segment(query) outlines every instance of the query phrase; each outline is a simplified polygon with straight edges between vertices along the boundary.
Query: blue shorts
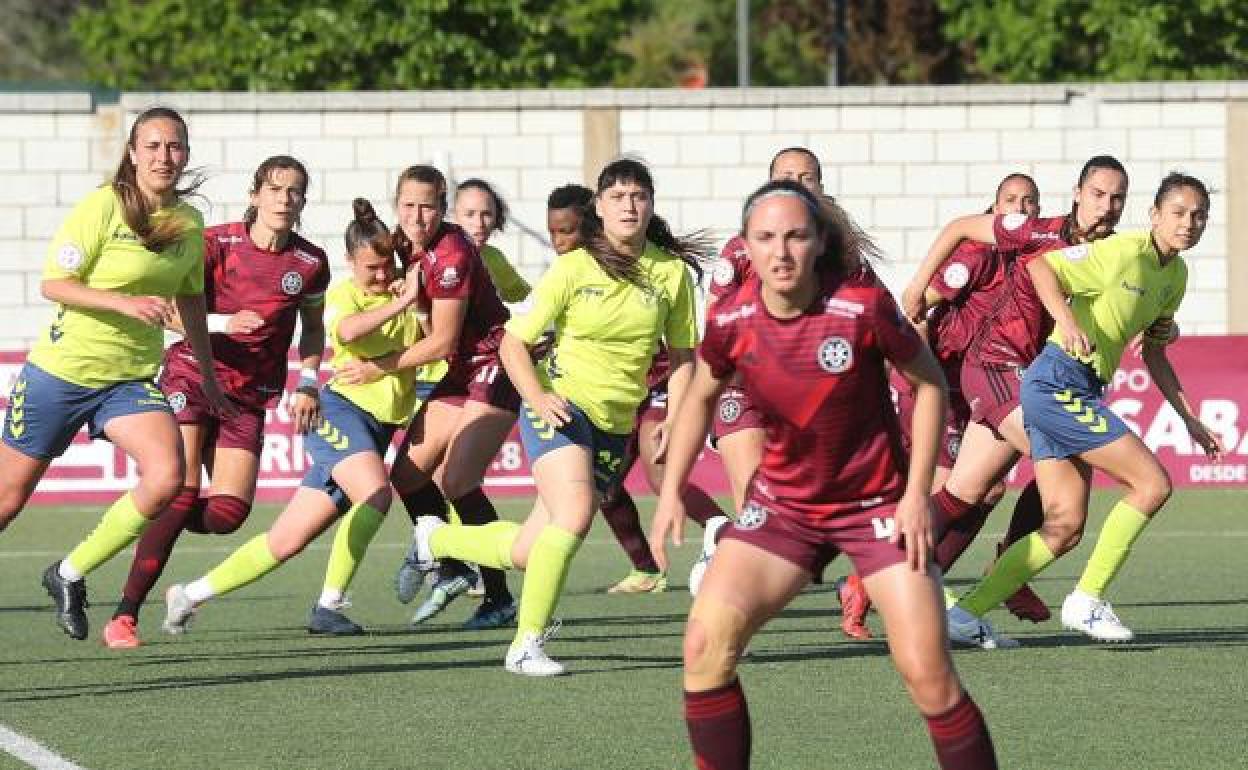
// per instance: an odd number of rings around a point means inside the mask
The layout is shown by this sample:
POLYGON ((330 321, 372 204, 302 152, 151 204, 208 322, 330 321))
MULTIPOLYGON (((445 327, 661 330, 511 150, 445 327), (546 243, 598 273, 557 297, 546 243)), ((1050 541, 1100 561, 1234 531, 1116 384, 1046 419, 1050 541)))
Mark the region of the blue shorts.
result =
POLYGON ((574 404, 569 403, 569 411, 573 419, 557 429, 540 418, 526 404, 522 407, 519 424, 522 441, 531 466, 546 453, 565 446, 574 445, 588 448, 593 459, 594 488, 600 496, 605 496, 607 492, 619 478, 623 469, 625 451, 630 434, 613 434, 598 429, 582 410, 574 404))
POLYGON ((416 380, 413 384, 414 391, 421 402, 427 402, 429 398, 440 382, 436 380, 416 380))
POLYGON ((1119 416, 1110 410, 1102 400, 1104 385, 1090 366, 1072 358, 1050 342, 1027 368, 1022 383, 1020 399, 1033 460, 1068 458, 1106 445, 1127 434, 1129 429, 1119 416))
POLYGON ((30 362, 26 362, 15 383, 11 394, 3 431, 3 442, 29 457, 42 460, 52 460, 64 453, 81 427, 87 423, 92 439, 105 438, 104 432, 109 421, 117 417, 156 411, 173 415, 164 395, 154 382, 145 380, 126 381, 100 388, 88 388, 68 382, 47 372, 30 362))
POLYGON ((312 465, 301 482, 302 486, 321 490, 330 496, 342 512, 350 502, 332 477, 332 473, 337 464, 359 452, 374 452, 384 457, 392 437, 400 426, 381 422, 367 412, 327 387, 320 390, 321 425, 308 433, 304 440, 305 449, 312 459, 312 465))

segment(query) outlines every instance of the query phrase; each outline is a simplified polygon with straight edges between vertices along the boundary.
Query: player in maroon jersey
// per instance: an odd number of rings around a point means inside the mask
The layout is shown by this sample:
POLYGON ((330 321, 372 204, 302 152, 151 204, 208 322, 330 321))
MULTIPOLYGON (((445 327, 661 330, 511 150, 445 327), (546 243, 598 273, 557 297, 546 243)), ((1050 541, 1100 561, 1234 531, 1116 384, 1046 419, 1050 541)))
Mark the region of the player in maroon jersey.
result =
POLYGON ((751 733, 746 702, 736 674, 737 660, 752 636, 842 550, 849 555, 884 618, 895 663, 927 724, 941 768, 996 768, 992 742, 981 714, 958 680, 947 646, 938 570, 928 562, 933 533, 928 501, 945 408, 945 388, 938 363, 881 284, 849 275, 864 241, 854 236, 843 213, 832 218, 800 184, 772 181, 748 198, 742 218, 754 276, 711 309, 694 380, 676 418, 655 525, 656 557, 665 560, 664 538, 680 542, 682 513, 678 495, 699 449, 719 393, 734 375, 768 420, 765 449, 737 522, 727 528, 690 612, 684 640, 685 717, 698 768, 706 770, 735 770, 749 766, 751 733), (908 464, 887 386, 886 361, 899 368, 916 387, 912 453, 908 464))
MULTIPOLYGON (((915 320, 927 314, 922 288, 928 285, 936 269, 963 240, 972 240, 1017 253, 996 296, 991 314, 967 348, 961 373, 961 388, 972 413, 957 459, 942 490, 932 499, 946 521, 955 522, 980 503, 1023 454, 1029 454, 1029 445, 1023 425, 1019 394, 1023 371, 1041 350, 1053 323, 1036 294, 1026 264, 1048 251, 1103 238, 1113 232, 1125 204, 1128 181, 1123 164, 1109 156, 1094 156, 1084 164, 1074 188, 1071 213, 1060 217, 1032 218, 1021 214, 965 216, 948 224, 938 236, 902 300, 908 315, 915 320)), ((1034 484, 1019 497, 1003 547, 1038 529, 1044 516, 1034 484)), ((1018 617, 1039 622, 1051 615, 1041 600, 1025 587, 1006 604, 1018 617)), ((985 620, 978 644, 988 648, 1017 644, 996 636, 985 620)))
POLYGON ((249 206, 242 221, 205 229, 205 295, 216 376, 227 396, 238 406, 238 415, 224 420, 211 411, 201 393, 199 372, 185 340, 167 349, 160 384, 177 419, 185 450, 186 474, 182 491, 139 540, 120 603, 104 632, 104 642, 111 648, 139 647, 137 624, 139 610, 166 565, 175 542, 184 530, 222 535, 236 531, 249 514, 253 501, 262 447, 265 410, 278 402, 286 385, 288 353, 298 321, 302 326, 298 344, 302 378, 288 405, 297 431, 305 433, 318 417, 318 373, 325 341, 321 309, 331 273, 325 253, 294 232, 304 207, 309 177, 302 163, 288 156, 271 156, 253 174, 249 206), (210 470, 211 486, 206 497, 200 494, 201 466, 210 470))
MULTIPOLYGON (((414 523, 421 514, 446 518, 449 499, 464 525, 484 525, 499 518, 481 488, 486 470, 516 421, 520 399, 497 357, 503 323, 510 317, 478 252, 459 226, 446 221, 448 198, 446 178, 434 167, 418 165, 402 171, 396 187, 397 249, 407 271, 417 271, 422 284, 420 306, 430 309, 428 334, 401 355, 350 364, 334 375, 348 383, 373 381, 386 369, 416 367, 445 359, 449 369, 409 425, 403 447, 393 464, 391 479, 414 523)), ((466 564, 446 559, 429 598, 412 618, 415 623, 426 621, 472 587, 476 575, 466 564)), ((515 617, 515 603, 501 570, 482 568, 486 597, 476 614, 489 614, 503 625, 515 617)))

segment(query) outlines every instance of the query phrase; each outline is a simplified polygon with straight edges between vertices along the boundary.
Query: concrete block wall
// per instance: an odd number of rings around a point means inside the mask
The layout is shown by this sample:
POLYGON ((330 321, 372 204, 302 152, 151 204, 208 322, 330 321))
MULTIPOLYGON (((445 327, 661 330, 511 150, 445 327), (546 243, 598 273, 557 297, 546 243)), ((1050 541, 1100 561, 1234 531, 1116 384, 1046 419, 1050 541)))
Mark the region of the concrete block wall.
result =
POLYGON ((512 207, 513 225, 495 241, 531 278, 541 274, 551 255, 545 243, 545 197, 555 186, 592 179, 597 170, 583 168, 588 143, 585 110, 610 108, 618 121, 618 152, 638 154, 652 165, 658 190, 657 208, 679 232, 709 227, 721 239, 732 233, 743 196, 764 180, 769 159, 782 146, 807 145, 823 159, 825 187, 874 235, 888 257, 880 273, 898 290, 944 221, 985 209, 1000 178, 1013 170, 1033 174, 1040 186, 1045 214, 1064 213, 1079 166, 1092 154, 1114 153, 1126 164, 1133 180, 1123 226, 1144 227, 1154 187, 1166 170, 1183 169, 1204 179, 1214 190, 1211 224, 1201 245, 1190 255, 1192 279, 1180 319, 1186 333, 1223 333, 1229 326, 1227 187, 1248 182, 1228 178, 1228 111, 1235 100, 1248 97, 1248 83, 1172 83, 1083 86, 894 87, 667 91, 602 90, 545 92, 226 94, 125 94, 118 105, 94 105, 87 94, 3 94, 0 103, 0 349, 24 349, 40 333, 50 313, 37 288, 46 242, 77 198, 107 177, 121 155, 125 132, 138 111, 157 103, 180 108, 191 125, 192 162, 209 176, 199 204, 210 223, 241 216, 252 171, 261 160, 276 153, 293 154, 307 165, 312 175, 303 233, 328 250, 338 270, 343 269, 342 235, 354 196, 370 198, 384 218, 393 219, 390 201, 397 172, 412 163, 434 163, 457 180, 479 175, 493 182, 512 207))

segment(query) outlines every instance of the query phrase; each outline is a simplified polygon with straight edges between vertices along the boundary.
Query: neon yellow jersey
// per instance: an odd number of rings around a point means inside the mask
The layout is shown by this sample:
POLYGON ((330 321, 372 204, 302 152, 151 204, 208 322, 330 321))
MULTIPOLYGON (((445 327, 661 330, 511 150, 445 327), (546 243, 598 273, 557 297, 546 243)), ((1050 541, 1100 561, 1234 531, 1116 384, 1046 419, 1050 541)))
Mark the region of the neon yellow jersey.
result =
POLYGON ((639 261, 645 288, 609 277, 588 252, 581 248, 559 256, 534 289, 533 307, 527 315, 513 317, 506 325, 507 331, 532 345, 552 324, 556 332, 555 346, 542 372, 544 384, 581 408, 598 428, 609 433, 628 434, 633 428, 636 409, 647 392, 646 375, 661 338, 672 348, 694 348, 698 341, 693 284, 685 263, 649 243, 639 261))
MULTIPOLYGON (((43 280, 75 279, 87 287, 136 296, 170 297, 203 294, 204 278, 203 222, 200 213, 186 202, 155 213, 156 217, 176 216, 186 219, 187 231, 177 243, 158 255, 146 249, 123 219, 121 203, 110 186, 102 186, 81 200, 61 225, 49 246, 42 276, 43 280)), ((32 348, 28 360, 57 377, 83 387, 102 388, 119 382, 153 378, 162 360, 164 330, 113 311, 58 305, 53 322, 32 348)))
MULTIPOLYGON (((1080 327, 1095 346, 1094 353, 1080 360, 1092 365, 1102 382, 1109 382, 1129 341, 1159 318, 1172 318, 1180 305, 1186 289, 1187 267, 1183 259, 1177 255, 1163 266, 1153 243, 1150 230, 1117 234, 1101 240, 1047 253, 1044 257, 1056 273, 1062 287, 1070 296, 1073 313, 1080 327)), ((1060 332, 1055 330, 1049 339, 1061 344, 1060 332)))
POLYGON ((527 281, 519 274, 500 250, 487 243, 481 250, 480 254, 500 298, 507 303, 521 302, 528 297, 532 290, 527 281))
MULTIPOLYGON (((335 368, 352 359, 369 359, 404 350, 420 339, 422 332, 415 314, 409 309, 391 319, 372 332, 350 343, 343 342, 337 333, 341 321, 348 316, 377 308, 391 301, 394 295, 389 293, 374 295, 364 293, 351 278, 346 278, 334 284, 326 294, 325 323, 333 353, 332 363, 335 368)), ((414 385, 418 369, 404 369, 386 374, 376 382, 360 385, 349 385, 333 382, 329 388, 384 423, 404 424, 414 413, 418 400, 414 385)))

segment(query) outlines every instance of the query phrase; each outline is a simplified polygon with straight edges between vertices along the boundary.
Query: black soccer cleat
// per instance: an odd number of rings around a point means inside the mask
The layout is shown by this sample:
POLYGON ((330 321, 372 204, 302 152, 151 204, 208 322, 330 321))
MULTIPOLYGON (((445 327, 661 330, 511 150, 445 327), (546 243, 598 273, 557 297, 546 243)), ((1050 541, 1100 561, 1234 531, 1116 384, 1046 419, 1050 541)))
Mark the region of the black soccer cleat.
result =
POLYGON ((313 609, 310 616, 308 626, 308 632, 314 634, 333 635, 337 636, 360 635, 364 633, 364 629, 340 612, 322 606, 318 604, 313 609))
POLYGON ((57 624, 73 639, 82 640, 88 636, 88 620, 84 610, 89 606, 86 589, 85 580, 69 581, 61 577, 58 570, 59 562, 54 562, 43 572, 42 584, 54 601, 56 608, 55 616, 57 624))

